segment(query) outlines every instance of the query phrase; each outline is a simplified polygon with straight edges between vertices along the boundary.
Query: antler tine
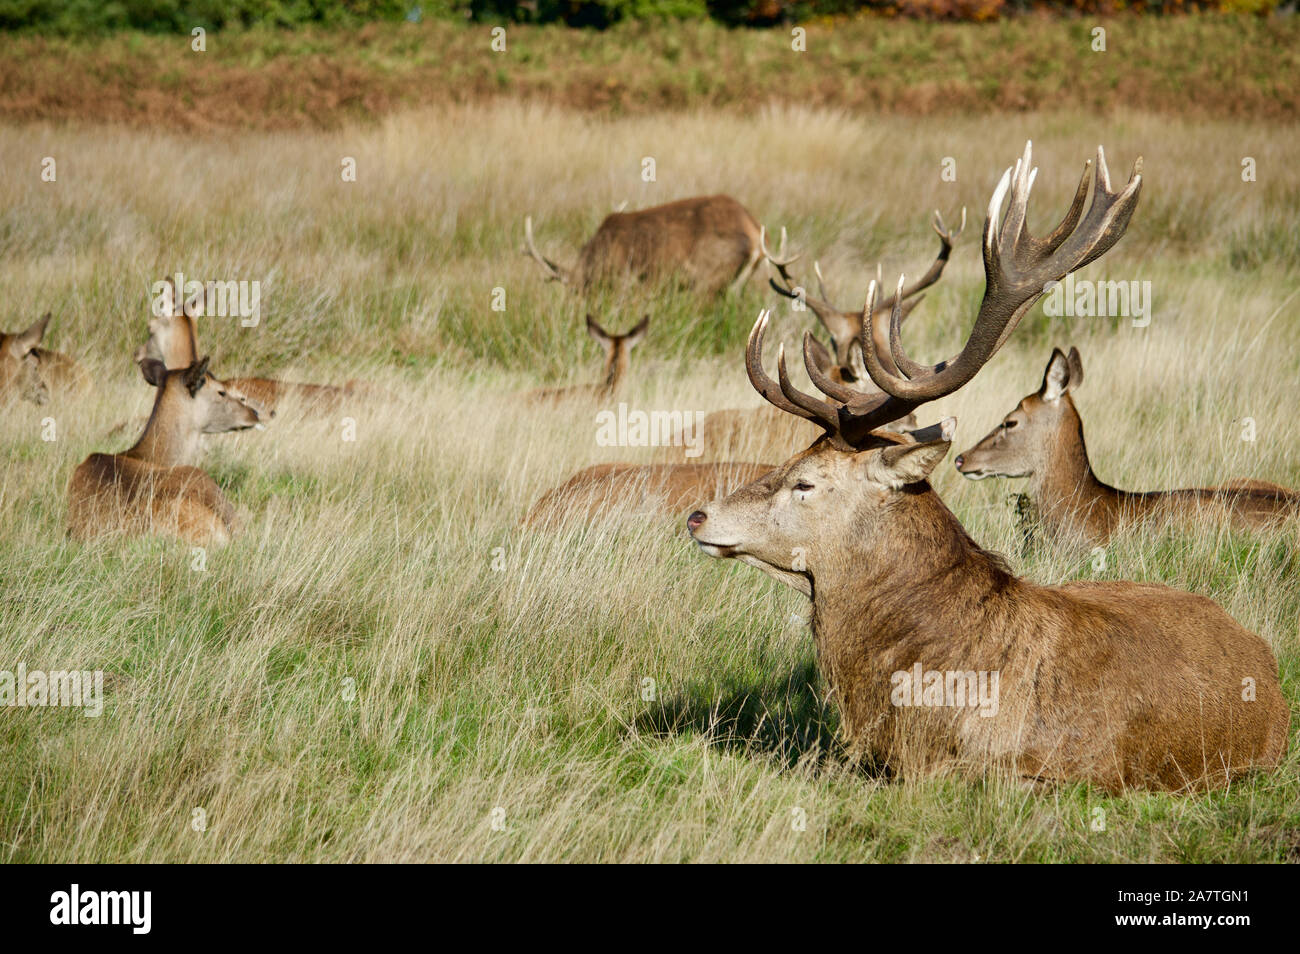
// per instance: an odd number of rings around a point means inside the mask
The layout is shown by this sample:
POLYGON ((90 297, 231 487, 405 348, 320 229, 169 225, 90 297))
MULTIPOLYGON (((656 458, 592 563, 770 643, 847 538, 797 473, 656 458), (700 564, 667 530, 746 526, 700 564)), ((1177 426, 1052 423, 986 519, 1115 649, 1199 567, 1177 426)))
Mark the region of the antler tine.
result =
POLYGON ((804 331, 803 350, 805 367, 814 386, 833 399, 842 403, 862 398, 862 392, 835 381, 823 372, 814 357, 816 340, 810 332, 804 331))
MULTIPOLYGON (((798 259, 800 255, 796 254, 786 258, 781 258, 771 253, 766 242, 766 226, 760 226, 759 244, 761 253, 764 257, 780 274, 789 285, 793 285, 794 280, 790 275, 786 267, 798 259)), ((783 226, 781 234, 781 242, 778 255, 784 256, 786 241, 786 230, 783 226)))
POLYGON ((814 261, 814 270, 818 283, 818 288, 821 298, 829 304, 829 295, 827 292, 823 274, 820 268, 819 261, 814 261))
POLYGON ((824 400, 804 393, 795 388, 789 378, 786 366, 784 344, 780 344, 778 351, 778 378, 781 391, 790 401, 804 410, 809 419, 822 424, 829 431, 836 431, 839 425, 839 412, 837 407, 824 400))
MULTIPOLYGON (((980 310, 965 346, 952 360, 928 367, 907 361, 891 335, 891 356, 912 380, 905 380, 884 368, 877 351, 864 349, 864 359, 869 376, 886 393, 918 404, 951 393, 967 382, 999 350, 1029 308, 1041 297, 1047 285, 1105 253, 1122 237, 1135 208, 1141 185, 1141 158, 1136 161, 1130 181, 1120 193, 1112 191, 1103 151, 1099 149, 1092 203, 1081 219, 1075 209, 1078 193, 1058 232, 1073 224, 1067 234, 1050 236, 1046 241, 1029 235, 1026 225, 1027 203, 1038 171, 1032 166, 1032 143, 1027 143, 1023 157, 1002 176, 990 203, 984 231, 986 287, 980 310), (999 212, 1009 189, 1010 193, 1006 219, 999 223, 999 212)), ((863 345, 871 339, 864 333, 863 345)))
MULTIPOLYGON (((915 284, 905 289, 900 286, 895 294, 905 299, 910 298, 925 289, 935 284, 940 278, 949 259, 953 246, 966 227, 966 207, 961 210, 961 225, 955 231, 947 228, 940 212, 936 210, 931 224, 941 243, 940 249, 933 263, 915 284)), ((889 297, 879 304, 880 309, 892 308, 895 297, 889 297)), ((882 278, 878 267, 877 280, 882 278)))
POLYGON ((905 276, 900 274, 890 318, 889 342, 890 346, 890 357, 900 372, 909 379, 928 373, 930 369, 913 361, 904 354, 901 345, 901 326, 905 313, 902 292, 905 276))
POLYGON ((540 253, 536 246, 533 234, 531 216, 526 216, 525 223, 525 229, 526 247, 524 251, 539 263, 548 274, 548 280, 563 281, 563 277, 556 265, 540 253))
POLYGON ((1069 209, 1062 220, 1054 230, 1042 240, 1046 251, 1050 254, 1055 252, 1066 237, 1074 231, 1082 214, 1088 196, 1091 179, 1090 174, 1093 162, 1090 158, 1085 163, 1083 172, 1073 200, 1069 209))
POLYGON ((762 397, 782 411, 825 425, 825 420, 819 415, 805 409, 791 400, 783 393, 783 389, 767 375, 763 368, 762 359, 762 351, 764 335, 771 316, 771 310, 762 309, 750 333, 746 349, 746 371, 751 384, 762 397))
POLYGON ((932 226, 942 242, 950 246, 957 240, 964 231, 967 223, 967 210, 964 205, 961 210, 961 224, 955 231, 946 228, 943 218, 939 210, 935 210, 932 226))

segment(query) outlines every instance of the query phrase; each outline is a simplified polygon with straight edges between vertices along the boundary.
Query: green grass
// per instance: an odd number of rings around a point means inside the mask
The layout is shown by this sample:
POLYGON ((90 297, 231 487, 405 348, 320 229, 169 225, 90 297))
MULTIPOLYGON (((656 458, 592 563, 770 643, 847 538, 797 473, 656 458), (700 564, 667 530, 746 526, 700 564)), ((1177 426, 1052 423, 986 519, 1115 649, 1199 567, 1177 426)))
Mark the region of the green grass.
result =
MULTIPOLYGON (((652 314, 626 398, 637 407, 708 409, 757 405, 739 361, 747 326, 772 297, 756 280, 737 300, 704 301, 673 289, 603 293, 587 303, 542 278, 519 252, 524 214, 534 214, 541 246, 566 262, 607 209, 726 189, 824 265, 838 298, 857 299, 876 260, 917 275, 934 253, 928 211, 969 206, 972 219, 944 279, 907 325, 906 346, 923 359, 950 353, 964 334, 981 292, 978 227, 995 178, 1031 133, 1040 170, 1030 224, 1041 232, 1064 208, 1084 159, 1104 141, 1116 178, 1142 152, 1148 181, 1129 236, 1087 274, 1152 281, 1157 298, 1151 327, 1031 314, 995 361, 965 390, 924 413, 959 415, 958 446, 969 446, 1039 382, 1051 345, 1078 344, 1089 373, 1078 399, 1099 475, 1128 489, 1202 485, 1247 475, 1300 487, 1300 428, 1293 411, 1300 346, 1296 291, 1297 139, 1261 122, 1180 120, 1133 112, 1079 122, 1047 112, 942 124, 893 117, 865 123, 835 111, 767 109, 746 117, 709 111, 607 120, 523 105, 415 113, 333 132, 204 137, 81 126, 2 131, 0 161, 17 169, 33 154, 61 156, 58 184, 11 178, 0 184, 0 326, 10 331, 52 308, 51 345, 79 356, 100 382, 92 398, 8 409, 0 420, 0 668, 102 668, 108 675, 106 714, 0 708, 0 859, 8 861, 446 860, 701 861, 1293 861, 1300 857, 1300 757, 1294 744, 1283 768, 1211 795, 1103 794, 1078 786, 1032 790, 1005 779, 895 781, 844 765, 803 615, 806 601, 746 567, 705 559, 687 542, 679 519, 613 518, 541 533, 517 522, 540 493, 589 462, 651 458, 644 450, 597 447, 588 415, 526 405, 517 392, 539 385, 594 380, 598 350, 579 329, 587 309, 618 331, 652 314), (369 377, 398 397, 358 417, 358 441, 342 442, 340 421, 277 419, 266 432, 211 437, 202 462, 241 511, 243 532, 196 572, 189 546, 158 539, 69 542, 64 535, 66 479, 86 453, 125 447, 109 429, 146 411, 153 398, 129 360, 144 334, 148 282, 180 267, 190 275, 264 281, 262 327, 203 318, 202 338, 219 374, 263 372, 306 381, 369 377), (1249 148, 1269 174, 1243 185, 1237 155, 1249 148), (641 155, 657 155, 661 181, 647 186, 636 175, 641 155), (339 182, 341 155, 358 156, 360 181, 339 182), (939 159, 958 157, 958 183, 939 181, 939 159), (1240 416, 1257 418, 1257 442, 1238 441, 1240 416), (59 440, 40 440, 42 418, 56 418, 59 440), (507 311, 490 310, 492 288, 506 288, 507 311)), ((1300 594, 1295 527, 1271 535, 1133 534, 1111 545, 1102 577, 1161 581, 1209 595, 1274 646, 1293 710, 1300 691, 1300 594)), ((944 464, 936 487, 979 541, 1009 554, 1018 571, 1043 582, 1092 577, 1091 555, 1042 545, 1021 555, 1008 482, 964 483, 944 464)), ((791 342, 810 320, 779 305, 773 334, 791 342)))

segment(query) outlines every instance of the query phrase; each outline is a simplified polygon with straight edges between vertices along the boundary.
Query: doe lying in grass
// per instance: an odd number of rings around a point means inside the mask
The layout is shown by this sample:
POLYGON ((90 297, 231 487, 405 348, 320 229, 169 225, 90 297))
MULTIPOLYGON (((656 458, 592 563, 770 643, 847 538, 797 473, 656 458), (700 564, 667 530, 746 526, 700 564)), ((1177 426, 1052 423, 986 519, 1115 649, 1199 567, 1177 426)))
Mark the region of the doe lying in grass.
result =
POLYGON ((89 389, 90 382, 89 375, 74 359, 63 353, 39 347, 51 320, 52 313, 48 313, 25 330, 12 334, 0 332, 0 402, 19 399, 38 404, 46 404, 52 393, 82 393, 89 389))
POLYGON ((145 430, 134 446, 119 454, 93 453, 75 469, 68 487, 68 526, 71 537, 83 540, 106 533, 174 535, 191 544, 207 545, 228 543, 235 530, 235 513, 212 477, 193 465, 200 447, 200 435, 246 429, 259 425, 259 414, 244 398, 209 373, 206 359, 186 369, 168 371, 160 360, 146 359, 140 363, 145 380, 158 389, 153 410, 145 430))
POLYGON ((1083 368, 1078 350, 1072 347, 1068 355, 1054 348, 1039 391, 1024 397, 993 431, 955 459, 956 469, 970 480, 991 477, 1028 478, 1039 518, 1047 530, 1058 538, 1081 540, 1091 545, 1104 544, 1119 529, 1143 520, 1172 520, 1185 524, 1208 518, 1227 517, 1246 530, 1263 528, 1300 515, 1300 493, 1268 482, 1239 479, 1219 487, 1142 492, 1123 491, 1099 481, 1092 470, 1084 440, 1082 421, 1070 393, 1083 382, 1083 368))

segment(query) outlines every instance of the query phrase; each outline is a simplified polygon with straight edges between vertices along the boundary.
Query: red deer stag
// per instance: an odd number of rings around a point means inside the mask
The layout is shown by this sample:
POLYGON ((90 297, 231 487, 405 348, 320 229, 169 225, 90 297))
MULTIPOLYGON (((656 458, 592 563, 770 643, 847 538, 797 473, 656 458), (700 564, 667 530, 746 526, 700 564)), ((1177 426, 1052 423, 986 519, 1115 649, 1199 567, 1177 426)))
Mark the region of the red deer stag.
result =
POLYGON ((761 228, 754 218, 737 200, 725 195, 689 198, 633 212, 616 212, 606 217, 590 240, 581 248, 576 266, 563 267, 539 253, 533 236, 531 216, 525 219, 525 250, 544 270, 548 278, 584 290, 596 285, 629 278, 636 281, 661 280, 676 273, 698 291, 715 293, 725 288, 736 292, 746 284, 762 257, 761 228))
POLYGON ((1238 526, 1249 529, 1263 528, 1300 514, 1300 493, 1260 481, 1236 480, 1217 488, 1138 492, 1123 491, 1103 483, 1094 475, 1085 444, 1082 422, 1071 394, 1084 380, 1080 353, 1072 347, 1068 355, 1054 348, 1039 391, 1024 397, 993 431, 955 459, 956 469, 970 480, 990 477, 1027 478, 1039 519, 1052 535, 1080 540, 1090 545, 1105 544, 1115 531, 1143 520, 1169 520, 1181 522, 1228 517, 1238 526))
POLYGON ((145 358, 140 364, 142 376, 157 389, 152 413, 141 437, 130 449, 118 454, 92 454, 75 469, 68 487, 70 536, 81 541, 105 533, 174 535, 189 543, 203 545, 228 543, 235 530, 235 511, 211 477, 192 464, 199 452, 200 436, 257 427, 260 414, 237 393, 208 373, 208 358, 186 368, 169 371, 159 359, 145 358))
POLYGON ((763 397, 788 413, 814 421, 826 432, 813 445, 764 477, 687 518, 688 531, 707 554, 751 564, 810 597, 818 664, 838 704, 849 750, 904 776, 947 770, 981 773, 995 767, 1046 782, 1083 781, 1111 791, 1133 786, 1172 790, 1223 785, 1245 770, 1276 767, 1286 751, 1289 714, 1270 647, 1207 598, 1158 585, 1094 581, 1045 586, 1014 576, 1000 558, 978 547, 926 481, 950 447, 952 418, 936 441, 902 442, 880 426, 965 385, 999 349, 1049 283, 1105 254, 1124 234, 1139 197, 1141 159, 1127 185, 1115 192, 1100 148, 1090 206, 1088 168, 1063 222, 1046 238, 1032 236, 1025 223, 1034 172, 1028 144, 1022 160, 1004 174, 990 204, 983 237, 986 289, 966 346, 951 359, 930 367, 910 360, 899 347, 900 301, 891 312, 888 354, 900 373, 890 373, 877 346, 870 306, 860 340, 867 372, 883 394, 866 397, 822 375, 804 348, 809 376, 830 401, 792 387, 780 352, 775 383, 762 368, 762 344, 768 318, 762 314, 751 333, 745 361, 751 382, 763 397), (1010 188, 1005 220, 999 213, 1010 188))

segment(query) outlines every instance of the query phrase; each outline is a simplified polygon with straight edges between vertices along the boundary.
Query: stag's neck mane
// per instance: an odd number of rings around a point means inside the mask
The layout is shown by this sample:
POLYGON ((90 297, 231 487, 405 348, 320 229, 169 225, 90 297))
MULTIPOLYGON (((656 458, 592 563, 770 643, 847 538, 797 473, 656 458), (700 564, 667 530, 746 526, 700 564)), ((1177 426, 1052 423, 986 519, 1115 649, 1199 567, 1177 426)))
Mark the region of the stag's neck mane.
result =
POLYGON ((1029 585, 1015 576, 1002 557, 980 547, 927 483, 919 483, 896 495, 883 518, 888 527, 855 528, 852 547, 829 567, 820 567, 813 577, 814 628, 819 632, 856 634, 849 652, 860 652, 863 645, 892 645, 923 631, 934 637, 936 623, 942 628, 941 639, 977 638, 985 630, 982 624, 1015 593, 1029 585))

